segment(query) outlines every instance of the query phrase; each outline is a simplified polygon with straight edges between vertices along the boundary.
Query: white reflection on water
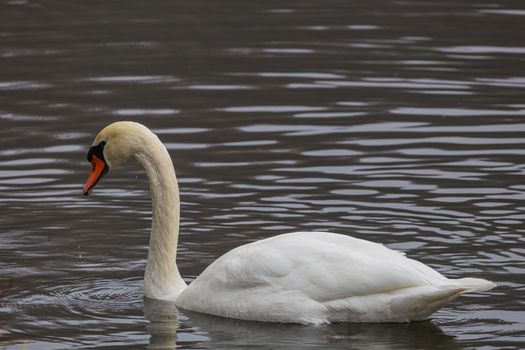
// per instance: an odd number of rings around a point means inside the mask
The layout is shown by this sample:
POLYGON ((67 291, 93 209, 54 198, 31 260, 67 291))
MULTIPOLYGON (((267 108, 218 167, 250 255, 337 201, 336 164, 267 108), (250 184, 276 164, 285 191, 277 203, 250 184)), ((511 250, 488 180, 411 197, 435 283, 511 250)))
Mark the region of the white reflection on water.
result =
POLYGON ((86 78, 85 81, 93 82, 108 83, 128 83, 135 84, 133 83, 146 84, 153 84, 161 82, 177 82, 179 79, 173 76, 168 75, 164 76, 165 75, 157 76, 148 76, 132 75, 130 76, 108 76, 94 77, 86 78))
POLYGON ((439 48, 438 50, 442 52, 449 53, 465 53, 484 54, 488 53, 521 54, 525 54, 525 47, 513 47, 491 46, 454 46, 450 47, 439 48))
POLYGON ((180 112, 178 110, 174 109, 119 109, 114 111, 113 110, 113 114, 120 116, 140 116, 161 115, 172 115, 177 114, 180 112))

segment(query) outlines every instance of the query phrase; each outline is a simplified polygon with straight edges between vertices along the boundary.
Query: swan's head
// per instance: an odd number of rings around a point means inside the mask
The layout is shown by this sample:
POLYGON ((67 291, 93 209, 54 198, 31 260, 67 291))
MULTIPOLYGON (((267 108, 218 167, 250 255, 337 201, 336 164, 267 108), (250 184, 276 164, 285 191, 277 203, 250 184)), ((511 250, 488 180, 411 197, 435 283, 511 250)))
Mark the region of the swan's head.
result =
POLYGON ((93 165, 88 179, 83 188, 84 195, 89 195, 97 184, 108 171, 112 167, 119 165, 127 160, 136 153, 144 135, 152 134, 150 130, 141 124, 133 122, 120 121, 110 124, 99 132, 87 154, 88 161, 93 165))

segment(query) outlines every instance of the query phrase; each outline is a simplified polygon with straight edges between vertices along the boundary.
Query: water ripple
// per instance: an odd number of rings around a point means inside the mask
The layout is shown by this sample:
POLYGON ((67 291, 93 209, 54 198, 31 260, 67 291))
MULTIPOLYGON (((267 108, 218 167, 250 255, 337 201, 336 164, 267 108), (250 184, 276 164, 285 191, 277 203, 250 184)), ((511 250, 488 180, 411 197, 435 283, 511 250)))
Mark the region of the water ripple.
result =
POLYGON ((0 48, 2 106, 0 112, 2 147, 0 151, 0 230, 2 265, 0 276, 0 341, 5 348, 146 348, 250 348, 423 348, 522 349, 523 321, 525 219, 524 150, 525 138, 522 10, 498 0, 493 3, 401 1, 374 3, 304 1, 300 3, 235 2, 229 3, 159 1, 154 5, 130 0, 115 13, 115 2, 99 2, 96 7, 81 1, 62 6, 14 0, 2 8, 0 48), (495 281, 499 286, 488 294, 465 296, 434 314, 432 321, 398 325, 336 325, 317 327, 261 325, 178 312, 173 305, 143 301, 142 281, 147 255, 151 210, 147 179, 136 161, 112 169, 88 199, 80 191, 90 168, 84 157, 96 133, 106 124, 123 118, 144 123, 157 133, 172 155, 181 189, 181 235, 177 260, 188 283, 221 254, 239 245, 293 230, 328 230, 383 243, 429 265, 450 277, 477 276, 495 281))

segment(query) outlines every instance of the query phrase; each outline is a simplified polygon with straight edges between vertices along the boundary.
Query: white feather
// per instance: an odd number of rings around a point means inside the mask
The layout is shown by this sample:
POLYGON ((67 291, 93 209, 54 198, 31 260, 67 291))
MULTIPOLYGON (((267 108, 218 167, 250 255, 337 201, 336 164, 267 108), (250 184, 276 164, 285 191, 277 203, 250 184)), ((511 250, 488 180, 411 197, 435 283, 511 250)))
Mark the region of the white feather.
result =
POLYGON ((190 310, 239 319, 277 322, 319 323, 340 322, 402 322, 426 318, 444 304, 470 289, 454 280, 450 280, 424 264, 408 258, 379 244, 343 235, 325 232, 295 232, 274 237, 235 248, 221 257, 207 268, 201 275, 186 288, 176 300, 177 305, 190 310))

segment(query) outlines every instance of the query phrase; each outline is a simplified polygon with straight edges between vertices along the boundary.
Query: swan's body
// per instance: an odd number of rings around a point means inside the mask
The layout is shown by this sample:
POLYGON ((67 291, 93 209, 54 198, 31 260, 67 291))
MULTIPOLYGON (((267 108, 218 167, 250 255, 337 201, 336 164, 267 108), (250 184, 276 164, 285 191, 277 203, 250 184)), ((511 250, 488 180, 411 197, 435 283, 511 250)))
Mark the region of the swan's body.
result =
POLYGON ((142 164, 149 178, 153 207, 153 223, 144 283, 145 297, 173 301, 181 308, 225 317, 260 321, 294 323, 365 322, 401 322, 424 319, 443 305, 465 292, 489 290, 495 286, 492 282, 476 278, 448 279, 431 268, 379 244, 339 234, 323 232, 296 232, 277 236, 238 247, 219 258, 188 286, 182 279, 176 264, 179 218, 179 193, 171 158, 160 140, 144 126, 131 122, 117 122, 103 129, 97 137, 88 157, 93 164, 93 172, 84 188, 85 195, 89 193, 108 168, 133 156, 142 164))

